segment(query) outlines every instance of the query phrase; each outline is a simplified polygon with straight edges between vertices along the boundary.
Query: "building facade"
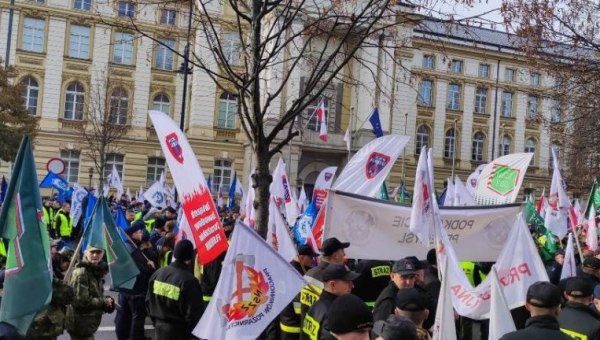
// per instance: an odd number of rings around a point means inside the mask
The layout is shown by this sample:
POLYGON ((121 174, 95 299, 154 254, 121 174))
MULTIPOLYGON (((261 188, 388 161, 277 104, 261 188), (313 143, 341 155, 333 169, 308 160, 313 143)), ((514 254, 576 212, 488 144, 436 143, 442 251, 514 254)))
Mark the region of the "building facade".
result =
MULTIPOLYGON (((424 144, 434 149, 436 185, 440 191, 443 182, 453 172, 464 180, 477 166, 501 155, 518 152, 533 152, 535 156, 523 185, 532 195, 549 185, 550 145, 560 145, 560 131, 552 133, 541 121, 560 120, 560 104, 550 97, 554 81, 547 76, 530 70, 505 33, 456 25, 452 30, 426 20, 417 26, 406 25, 402 28, 411 41, 402 49, 387 48, 386 55, 394 55, 404 67, 378 59, 386 71, 370 83, 388 90, 384 97, 366 86, 333 83, 323 96, 329 123, 329 141, 321 142, 313 113, 319 102, 309 107, 302 120, 302 134, 283 150, 282 156, 288 164, 288 174, 292 183, 311 189, 320 170, 331 165, 343 169, 349 156, 343 136, 348 128, 352 131, 352 153, 374 138, 368 120, 374 108, 378 109, 385 133, 404 134, 412 137, 403 156, 397 161, 390 176, 390 187, 397 186, 404 175, 408 189, 412 187, 419 150, 424 144)), ((46 173, 45 164, 51 158, 60 157, 66 164, 65 179, 87 185, 98 180, 93 161, 77 133, 96 105, 105 105, 110 112, 111 122, 128 128, 119 146, 109 151, 104 177, 116 165, 125 186, 134 191, 155 182, 163 171, 168 172, 156 134, 147 116, 147 110, 154 109, 168 113, 176 122, 181 120, 183 88, 183 77, 177 71, 182 61, 172 50, 152 42, 151 36, 183 54, 187 40, 187 4, 169 3, 142 8, 134 2, 120 1, 102 3, 91 0, 56 0, 16 1, 12 27, 9 31, 9 0, 0 0, 0 35, 7 37, 11 31, 11 46, 0 42, 0 56, 6 55, 19 72, 17 81, 25 85, 23 97, 29 113, 40 117, 40 131, 34 145, 40 181, 46 173), (138 30, 122 29, 133 22, 138 30)), ((184 124, 184 129, 206 176, 211 176, 214 191, 222 181, 226 191, 235 173, 247 188, 248 175, 253 167, 250 149, 236 116, 238 101, 235 95, 220 90, 205 73, 195 70, 189 75, 184 124)), ((239 41, 236 33, 223 28, 221 39, 234 64, 239 41)), ((302 77, 298 82, 289 85, 288 92, 302 91, 302 77)), ((10 163, 0 163, 0 174, 8 174, 10 163)), ((197 50, 200 34, 196 33, 192 42, 197 50)), ((364 70, 357 66, 352 69, 359 78, 364 70)))

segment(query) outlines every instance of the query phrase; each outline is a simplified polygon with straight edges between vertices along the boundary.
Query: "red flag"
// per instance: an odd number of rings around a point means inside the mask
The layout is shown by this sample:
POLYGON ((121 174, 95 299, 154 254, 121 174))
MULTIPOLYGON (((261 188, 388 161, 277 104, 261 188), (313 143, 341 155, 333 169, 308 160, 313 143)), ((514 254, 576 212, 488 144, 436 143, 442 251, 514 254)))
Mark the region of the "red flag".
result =
POLYGON ((327 134, 327 118, 325 114, 325 108, 324 103, 325 102, 321 101, 320 106, 317 108, 316 115, 320 124, 320 139, 326 142, 327 142, 328 139, 327 134))
MULTIPOLYGON (((321 208, 318 213, 313 226, 313 234, 316 244, 316 248, 320 250, 323 240, 323 231, 325 220, 326 202, 324 202, 321 208)), ((314 245, 313 248, 315 248, 314 245)))

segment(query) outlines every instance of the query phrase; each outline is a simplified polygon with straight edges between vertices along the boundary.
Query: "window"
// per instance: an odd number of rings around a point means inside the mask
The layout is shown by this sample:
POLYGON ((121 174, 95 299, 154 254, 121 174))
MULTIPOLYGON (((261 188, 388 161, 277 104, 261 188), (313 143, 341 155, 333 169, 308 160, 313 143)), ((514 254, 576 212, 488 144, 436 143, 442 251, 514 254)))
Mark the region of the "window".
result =
POLYGON ((221 192, 225 193, 228 192, 231 181, 232 175, 232 162, 225 160, 215 160, 214 164, 213 173, 213 179, 212 184, 214 192, 217 192, 221 183, 223 184, 223 188, 221 188, 221 192))
POLYGON ((452 128, 447 131, 445 135, 444 148, 444 158, 451 159, 453 159, 455 155, 456 145, 456 137, 455 130, 456 129, 452 128))
POLYGON ((161 18, 160 23, 166 25, 171 25, 171 26, 175 25, 176 13, 176 11, 174 10, 163 10, 161 16, 161 18))
POLYGON ((554 99, 552 103, 551 114, 551 120, 553 123, 557 123, 561 121, 561 109, 560 111, 561 104, 559 100, 554 99))
POLYGON ((238 32, 225 32, 223 35, 222 46, 223 44, 223 53, 226 60, 230 65, 235 66, 240 66, 240 50, 241 46, 239 34, 238 32))
POLYGON ((451 71, 454 73, 461 74, 462 72, 463 62, 459 60, 452 60, 452 62, 451 71))
POLYGON ((486 113, 487 103, 487 99, 488 89, 483 87, 479 87, 476 89, 475 104, 475 112, 481 114, 486 113))
POLYGON ((83 118, 85 103, 85 94, 83 86, 79 83, 71 83, 67 88, 65 100, 65 107, 64 111, 63 118, 69 120, 82 120, 83 118))
POLYGON ((41 19, 29 18, 25 17, 24 20, 22 36, 22 41, 21 48, 26 51, 36 52, 43 53, 44 45, 44 40, 45 20, 41 19))
POLYGON ((166 70, 173 70, 173 66, 174 54, 173 50, 175 47, 175 40, 169 39, 159 39, 156 47, 155 60, 155 67, 159 69, 166 70))
POLYGON ((525 148, 524 152, 527 153, 533 153, 534 155, 531 160, 530 165, 535 165, 535 155, 536 143, 534 139, 530 138, 526 140, 525 144, 525 148))
POLYGON ((106 155, 106 159, 104 171, 104 178, 106 178, 111 174, 113 167, 114 164, 121 180, 122 183, 123 181, 124 156, 125 155, 122 155, 114 153, 110 153, 106 155))
POLYGON ((91 9, 91 0, 74 0, 73 7, 74 9, 79 10, 90 11, 91 9))
POLYGON ((165 159, 157 157, 150 157, 148 160, 147 169, 146 186, 150 186, 154 183, 160 179, 160 175, 165 172, 165 159))
POLYGON ((504 91, 502 94, 501 111, 502 116, 505 117, 511 117, 512 115, 513 93, 504 91))
POLYGON ((511 145, 511 141, 510 137, 505 135, 501 138, 499 148, 499 156, 504 156, 510 154, 511 145))
POLYGON ((122 64, 129 65, 133 64, 133 35, 129 33, 117 32, 115 35, 113 50, 113 62, 118 64, 122 64))
POLYGON ((448 99, 447 108, 451 110, 459 110, 460 108, 460 98, 461 86, 457 84, 450 84, 448 88, 448 99))
POLYGON ((537 116, 538 112, 538 105, 539 99, 538 97, 533 95, 529 95, 528 102, 528 107, 527 118, 534 118, 537 116))
POLYGON ((479 64, 479 71, 478 73, 479 77, 488 78, 489 78, 490 72, 490 65, 486 64, 479 64))
POLYGON ((418 104, 422 106, 433 106, 433 82, 430 80, 422 80, 420 84, 419 95, 418 104))
POLYGON ((43 4, 44 2, 45 4, 45 0, 31 0, 34 2, 43 4))
POLYGON ((22 85, 24 85, 24 91, 23 95, 24 105, 30 114, 34 116, 37 115, 38 101, 39 93, 39 89, 37 81, 32 77, 25 77, 21 82, 22 85))
POLYGON ((227 129, 235 129, 235 118, 237 111, 238 100, 236 96, 228 92, 224 92, 219 99, 219 113, 217 123, 217 127, 227 129))
POLYGON ((485 138, 484 134, 480 132, 476 132, 473 138, 472 147, 472 155, 471 159, 472 161, 481 162, 483 161, 483 153, 485 138))
POLYGON ((505 69, 505 81, 508 82, 514 82, 515 80, 515 70, 510 68, 506 68, 508 69, 505 69))
POLYGON ((533 86, 539 86, 540 84, 540 74, 536 73, 531 73, 530 76, 530 85, 533 86))
POLYGON ((80 161, 80 155, 79 151, 69 150, 61 150, 60 154, 60 158, 65 162, 65 172, 61 175, 70 183, 74 183, 78 182, 80 161))
POLYGON ((435 67, 435 60, 433 55, 424 55, 423 58, 423 62, 422 67, 428 69, 434 69, 435 67))
POLYGON ((549 160, 548 168, 552 169, 554 167, 552 150, 554 149, 556 156, 558 165, 559 163, 560 165, 560 152, 559 145, 554 143, 550 144, 549 160))
POLYGON ((69 50, 69 57, 76 58, 86 59, 89 57, 90 39, 90 27, 85 26, 71 25, 70 27, 69 50))
POLYGON ((418 155, 420 154, 422 147, 426 147, 430 145, 429 139, 430 133, 430 131, 428 127, 424 125, 421 125, 418 129, 417 131, 416 146, 415 154, 418 155))
POLYGON ((315 131, 319 131, 320 127, 316 111, 320 106, 322 102, 325 110, 325 117, 327 122, 329 123, 329 117, 330 109, 329 111, 330 103, 330 98, 323 96, 319 96, 321 97, 315 99, 306 109, 308 120, 306 123, 306 129, 315 131))
POLYGON ((135 6, 133 3, 124 1, 120 1, 118 4, 118 13, 119 17, 123 17, 134 18, 135 16, 135 6))
POLYGON ((168 114, 166 115, 170 115, 170 101, 168 97, 164 94, 159 94, 154 97, 153 102, 152 109, 158 111, 168 114))
POLYGON ((111 124, 122 125, 127 125, 127 120, 129 104, 129 100, 127 92, 122 88, 117 88, 111 93, 110 102, 110 115, 109 119, 111 124))

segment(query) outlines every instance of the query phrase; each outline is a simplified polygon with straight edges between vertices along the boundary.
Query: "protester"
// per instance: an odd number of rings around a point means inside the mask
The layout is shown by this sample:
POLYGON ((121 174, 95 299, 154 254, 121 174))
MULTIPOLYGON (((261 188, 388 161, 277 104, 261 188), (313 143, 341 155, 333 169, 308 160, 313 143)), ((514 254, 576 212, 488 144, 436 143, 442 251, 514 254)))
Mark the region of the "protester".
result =
POLYGON ((600 339, 600 320, 598 316, 590 306, 594 299, 593 295, 594 291, 594 283, 588 279, 577 277, 568 278, 565 284, 565 297, 567 301, 558 317, 559 324, 562 331, 576 339, 600 339))
POLYGON ((325 331, 332 335, 334 339, 343 340, 369 340, 369 333, 373 326, 373 317, 370 310, 360 298, 352 294, 346 294, 339 297, 332 302, 328 312, 327 326, 325 331))
POLYGON ((379 294, 388 284, 391 271, 391 261, 367 260, 360 260, 355 267, 356 272, 360 274, 360 277, 354 282, 355 286, 352 293, 362 299, 372 309, 379 294))
POLYGON ((188 339, 192 337, 191 333, 201 317, 204 309, 203 301, 199 298, 202 294, 200 284, 189 269, 189 265, 194 257, 194 251, 192 243, 188 240, 182 240, 174 248, 174 260, 171 264, 156 271, 149 280, 149 288, 146 298, 149 315, 152 319, 155 327, 155 339, 165 339, 169 340, 188 339))
POLYGON ((385 320, 380 320, 374 323, 372 333, 376 336, 375 340, 417 340, 417 329, 414 323, 409 319, 403 316, 397 315, 391 315, 385 320))
POLYGON ((54 226, 57 237, 59 237, 63 240, 67 242, 71 240, 71 238, 73 231, 73 220, 70 214, 71 205, 68 203, 64 203, 60 211, 55 215, 54 226))
POLYGON ((395 300, 396 307, 395 310, 395 314, 406 317, 412 321, 415 324, 417 333, 416 340, 430 340, 431 338, 427 330, 422 327, 429 314, 428 306, 429 302, 425 296, 415 288, 406 288, 398 290, 395 300))
POLYGON ((373 310, 374 320, 377 321, 387 319, 389 315, 393 314, 396 307, 395 302, 396 295, 399 289, 410 288, 414 288, 416 274, 416 270, 412 262, 407 259, 402 259, 394 263, 392 267, 391 281, 389 282, 387 287, 380 293, 377 299, 373 310))
POLYGON ((175 249, 175 245, 176 235, 171 232, 165 235, 165 240, 159 251, 159 261, 160 267, 166 267, 172 262, 173 254, 173 250, 175 249))
POLYGON ((563 266, 565 253, 564 249, 559 249, 554 253, 553 262, 548 270, 548 274, 550 282, 555 285, 559 284, 563 266))
POLYGON ((572 340, 574 339, 561 331, 557 317, 560 311, 561 296, 559 288, 548 282, 544 282, 540 281, 535 283, 528 288, 525 306, 532 316, 527 321, 524 329, 519 330, 503 335, 501 340, 572 340))

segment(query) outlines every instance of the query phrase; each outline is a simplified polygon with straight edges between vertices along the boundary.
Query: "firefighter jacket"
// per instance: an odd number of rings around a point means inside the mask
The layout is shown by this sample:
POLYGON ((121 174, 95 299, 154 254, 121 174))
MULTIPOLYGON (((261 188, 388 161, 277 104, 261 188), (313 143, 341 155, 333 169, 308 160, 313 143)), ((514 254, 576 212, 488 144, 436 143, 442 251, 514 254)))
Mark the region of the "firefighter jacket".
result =
POLYGON ((567 302, 561 311, 558 317, 558 320, 561 330, 568 335, 576 339, 589 340, 600 340, 600 321, 597 314, 588 306, 577 302, 567 302))
POLYGON ((329 307, 338 296, 323 290, 320 297, 309 309, 303 321, 300 339, 303 340, 327 340, 334 339, 332 335, 327 330, 327 320, 329 307))

